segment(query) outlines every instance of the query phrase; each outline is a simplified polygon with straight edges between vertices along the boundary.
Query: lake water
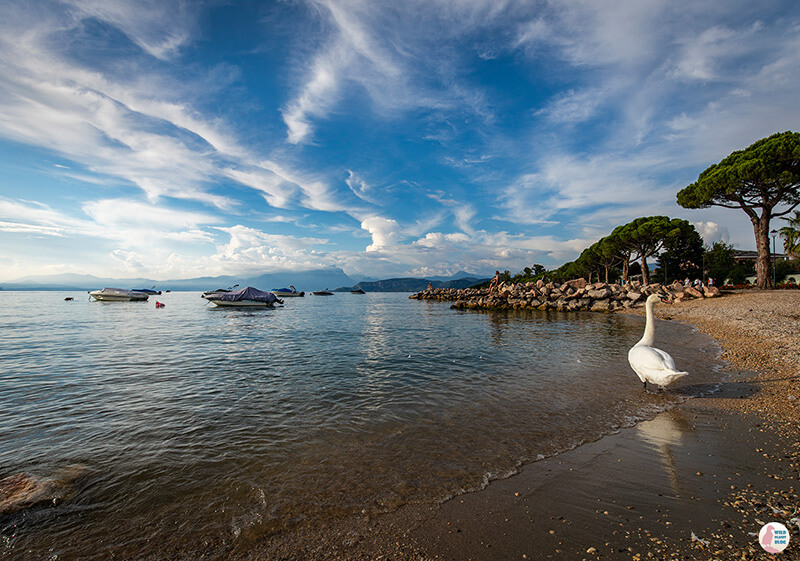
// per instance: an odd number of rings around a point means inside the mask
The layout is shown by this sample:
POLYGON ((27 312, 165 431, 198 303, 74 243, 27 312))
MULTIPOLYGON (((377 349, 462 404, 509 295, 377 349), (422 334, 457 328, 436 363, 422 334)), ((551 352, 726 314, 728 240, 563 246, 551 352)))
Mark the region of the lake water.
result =
POLYGON ((35 476, 65 478, 63 502, 0 517, 0 559, 139 559, 159 557, 221 559, 235 551, 242 554, 303 527, 361 516, 388 516, 405 504, 435 504, 457 494, 482 488, 491 479, 511 475, 522 463, 558 453, 631 424, 692 395, 711 390, 722 375, 714 342, 682 325, 659 321, 657 339, 689 375, 664 393, 646 394, 627 363, 627 350, 640 338, 644 322, 642 317, 606 314, 539 312, 466 312, 450 310, 449 303, 409 300, 407 294, 371 293, 285 299, 285 306, 271 310, 217 309, 194 293, 168 293, 138 304, 89 302, 85 293, 0 292, 0 478, 24 471, 35 476), (155 299, 167 305, 156 310, 155 299))

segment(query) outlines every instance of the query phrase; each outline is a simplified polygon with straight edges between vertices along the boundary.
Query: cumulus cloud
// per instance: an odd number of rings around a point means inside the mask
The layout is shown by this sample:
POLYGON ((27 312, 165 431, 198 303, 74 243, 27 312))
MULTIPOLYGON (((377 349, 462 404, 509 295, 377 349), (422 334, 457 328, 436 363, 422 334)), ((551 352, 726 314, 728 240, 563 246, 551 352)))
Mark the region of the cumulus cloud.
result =
POLYGON ((710 221, 701 221, 699 222, 694 222, 693 225, 703 239, 706 245, 713 245, 714 243, 721 242, 728 243, 730 239, 730 235, 727 228, 723 225, 718 224, 710 221))
POLYGON ((371 216, 361 221, 361 227, 371 235, 372 243, 366 247, 366 252, 374 252, 396 245, 404 236, 399 224, 396 220, 377 216, 371 216))

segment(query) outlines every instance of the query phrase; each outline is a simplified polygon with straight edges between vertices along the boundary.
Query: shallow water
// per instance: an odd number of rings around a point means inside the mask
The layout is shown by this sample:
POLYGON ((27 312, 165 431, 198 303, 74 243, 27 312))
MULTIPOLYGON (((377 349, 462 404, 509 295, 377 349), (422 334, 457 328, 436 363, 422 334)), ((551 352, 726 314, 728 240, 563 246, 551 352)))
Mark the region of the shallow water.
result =
POLYGON ((689 396, 711 390, 722 375, 714 343, 684 326, 659 321, 657 340, 690 375, 664 393, 646 394, 627 363, 627 349, 641 337, 644 318, 610 314, 535 312, 478 313, 450 311, 448 303, 408 300, 408 294, 337 294, 332 297, 287 298, 283 308, 250 310, 213 308, 196 293, 170 293, 139 303, 90 303, 84 293, 0 292, 0 478, 22 471, 46 478, 67 466, 77 466, 81 474, 62 503, 0 518, 0 554, 22 559, 135 559, 170 551, 172 556, 191 558, 187 544, 223 544, 245 552, 251 544, 306 523, 395 511, 400 505, 435 503, 512 473, 521 463, 552 455, 647 417, 689 396), (155 299, 167 305, 156 310, 155 299))

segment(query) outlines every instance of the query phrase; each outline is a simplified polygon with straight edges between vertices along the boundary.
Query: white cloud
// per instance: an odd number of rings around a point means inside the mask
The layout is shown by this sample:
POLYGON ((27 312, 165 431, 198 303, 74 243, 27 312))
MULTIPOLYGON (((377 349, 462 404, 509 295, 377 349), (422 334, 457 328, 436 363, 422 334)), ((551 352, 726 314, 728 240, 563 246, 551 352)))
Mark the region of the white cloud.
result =
POLYGON ((396 220, 377 216, 371 216, 361 221, 361 228, 369 232, 372 238, 372 243, 366 247, 366 252, 374 252, 397 244, 404 236, 399 224, 396 220))
POLYGON ((171 231, 182 230, 192 230, 204 225, 217 224, 222 220, 218 217, 208 214, 173 210, 161 205, 157 206, 137 201, 122 199, 103 199, 83 204, 83 211, 97 223, 112 230, 133 229, 171 231))
POLYGON ((728 243, 730 238, 729 230, 724 226, 711 221, 702 222, 694 222, 693 225, 703 239, 706 245, 712 245, 717 242, 723 242, 728 243))

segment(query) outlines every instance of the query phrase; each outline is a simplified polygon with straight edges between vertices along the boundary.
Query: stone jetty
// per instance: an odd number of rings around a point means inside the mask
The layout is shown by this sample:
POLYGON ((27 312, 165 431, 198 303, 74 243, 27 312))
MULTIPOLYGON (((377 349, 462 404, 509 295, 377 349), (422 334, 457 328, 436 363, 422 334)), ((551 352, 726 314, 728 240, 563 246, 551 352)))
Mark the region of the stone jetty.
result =
POLYGON ((607 312, 642 306, 649 294, 656 293, 671 297, 675 302, 691 299, 718 297, 721 292, 715 287, 689 287, 677 282, 669 285, 655 284, 644 285, 635 281, 627 284, 589 283, 583 278, 560 283, 539 281, 524 283, 503 283, 491 293, 487 289, 430 289, 411 295, 410 299, 452 301, 451 309, 493 309, 497 310, 518 309, 607 312))

